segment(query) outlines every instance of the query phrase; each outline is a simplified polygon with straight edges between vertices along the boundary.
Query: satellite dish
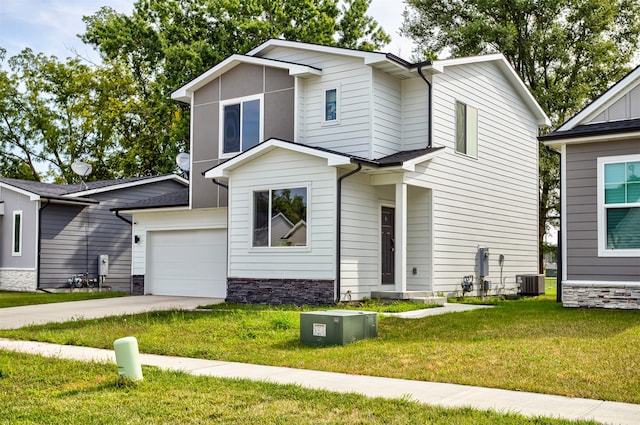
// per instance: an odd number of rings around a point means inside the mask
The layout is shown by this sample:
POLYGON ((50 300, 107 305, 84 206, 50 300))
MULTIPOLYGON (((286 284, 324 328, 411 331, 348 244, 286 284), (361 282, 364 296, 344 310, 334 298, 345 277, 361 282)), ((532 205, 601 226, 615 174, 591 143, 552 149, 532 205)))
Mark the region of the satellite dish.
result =
POLYGON ((176 162, 179 168, 185 172, 189 172, 190 170, 190 155, 187 153, 182 152, 184 153, 179 153, 176 158, 176 162))
POLYGON ((71 167, 72 171, 81 177, 85 177, 92 173, 92 166, 89 164, 81 161, 77 161, 73 163, 72 162, 71 167))

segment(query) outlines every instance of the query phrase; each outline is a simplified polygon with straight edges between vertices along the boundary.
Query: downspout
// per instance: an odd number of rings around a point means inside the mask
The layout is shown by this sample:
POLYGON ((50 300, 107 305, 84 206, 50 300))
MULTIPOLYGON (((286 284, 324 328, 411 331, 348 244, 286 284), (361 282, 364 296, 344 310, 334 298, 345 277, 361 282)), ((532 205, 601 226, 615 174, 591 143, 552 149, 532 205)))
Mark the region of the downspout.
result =
POLYGON ((339 177, 337 181, 337 211, 336 218, 337 222, 336 227, 336 295, 335 303, 340 302, 341 282, 341 266, 340 268, 341 260, 341 216, 342 204, 341 200, 342 190, 342 181, 348 177, 359 172, 362 168, 362 164, 358 162, 357 168, 339 177))
POLYGON ((428 118, 428 134, 427 149, 432 147, 432 89, 432 84, 426 77, 422 71, 422 67, 427 63, 421 63, 417 65, 417 71, 421 78, 427 83, 428 87, 428 107, 429 111, 428 118))
POLYGON ((40 290, 41 271, 40 273, 41 259, 41 251, 42 217, 42 212, 46 207, 50 205, 50 199, 46 199, 46 204, 40 206, 38 216, 38 224, 37 247, 37 257, 36 280, 36 290, 40 290))
POLYGON ((131 226, 133 225, 132 221, 124 217, 119 214, 119 211, 115 211, 115 215, 120 219, 126 222, 131 226))

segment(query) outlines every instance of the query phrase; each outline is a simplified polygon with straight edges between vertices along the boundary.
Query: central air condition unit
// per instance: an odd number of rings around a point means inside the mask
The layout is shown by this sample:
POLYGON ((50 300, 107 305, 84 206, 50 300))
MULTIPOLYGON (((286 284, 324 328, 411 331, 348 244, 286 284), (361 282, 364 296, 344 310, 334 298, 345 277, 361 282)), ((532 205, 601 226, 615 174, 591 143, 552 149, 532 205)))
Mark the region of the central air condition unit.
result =
POLYGON ((371 338, 377 336, 377 313, 349 310, 329 310, 325 311, 305 312, 300 313, 300 338, 302 343, 309 345, 325 346, 328 345, 344 345, 359 340, 371 338))
POLYGON ((516 281, 521 295, 540 295, 545 294, 545 279, 544 275, 536 275, 516 275, 516 281))

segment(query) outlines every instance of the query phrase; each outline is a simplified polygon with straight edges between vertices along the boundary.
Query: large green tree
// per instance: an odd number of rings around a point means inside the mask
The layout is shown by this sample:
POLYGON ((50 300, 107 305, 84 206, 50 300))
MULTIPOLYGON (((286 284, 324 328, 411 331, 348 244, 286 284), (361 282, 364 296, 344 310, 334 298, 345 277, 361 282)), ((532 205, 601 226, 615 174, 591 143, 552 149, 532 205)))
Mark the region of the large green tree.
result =
MULTIPOLYGON (((640 44, 640 2, 636 0, 406 0, 404 32, 418 44, 418 57, 433 58, 441 55, 460 56, 499 52, 504 55, 555 124, 561 124, 628 72, 629 65, 640 44)), ((540 254, 542 250, 543 238, 549 224, 558 215, 559 159, 540 146, 540 203, 539 208, 540 254)), ((539 265, 542 270, 542 254, 539 265)))
POLYGON ((88 179, 97 179, 117 177, 111 164, 112 158, 117 157, 118 143, 123 133, 123 117, 130 101, 129 81, 123 70, 113 67, 98 68, 83 64, 77 58, 60 61, 56 58, 34 53, 28 49, 6 61, 4 50, 0 49, 0 163, 2 176, 36 180, 53 180, 70 183, 79 181, 69 166, 75 161, 84 160, 93 164, 94 171, 88 179))
POLYGON ((81 38, 98 49, 105 63, 115 63, 125 67, 133 78, 133 87, 139 107, 139 111, 130 111, 138 116, 138 121, 131 127, 129 136, 122 140, 123 153, 120 157, 119 167, 127 173, 169 172, 175 169, 174 159, 177 152, 188 149, 189 110, 169 99, 170 93, 232 54, 243 54, 270 38, 281 38, 297 41, 371 50, 382 46, 391 40, 371 17, 365 15, 371 0, 194 0, 138 0, 131 15, 121 14, 105 6, 94 15, 85 17, 86 31, 81 38))

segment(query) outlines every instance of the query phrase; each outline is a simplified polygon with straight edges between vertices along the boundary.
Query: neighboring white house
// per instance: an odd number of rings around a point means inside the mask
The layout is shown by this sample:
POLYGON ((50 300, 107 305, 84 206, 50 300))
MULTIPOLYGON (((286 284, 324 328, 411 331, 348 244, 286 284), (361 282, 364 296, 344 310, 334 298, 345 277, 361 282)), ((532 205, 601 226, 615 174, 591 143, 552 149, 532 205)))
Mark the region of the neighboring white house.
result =
POLYGON ((516 274, 538 274, 538 128, 549 125, 549 120, 501 54, 411 64, 393 55, 271 39, 245 55, 233 55, 173 93, 172 97, 191 106, 191 172, 189 197, 180 207, 138 209, 133 205, 122 210, 134 214, 134 275, 144 283, 146 293, 218 295, 234 302, 320 304, 385 294, 400 297, 423 296, 430 293, 459 294, 464 276, 474 275, 476 295, 487 281, 491 282, 490 292, 516 292, 516 274), (187 234, 192 235, 174 248, 160 250, 158 238, 187 234), (162 266, 171 260, 183 275, 167 280, 162 266), (489 248, 488 262, 480 266, 479 247, 489 248), (292 225, 286 240, 278 234, 288 225, 292 225))
POLYGON ((570 307, 590 307, 640 309, 640 67, 638 67, 594 101, 552 133, 540 138, 546 145, 561 153, 562 182, 561 199, 561 229, 562 263, 561 276, 563 305, 570 307))

